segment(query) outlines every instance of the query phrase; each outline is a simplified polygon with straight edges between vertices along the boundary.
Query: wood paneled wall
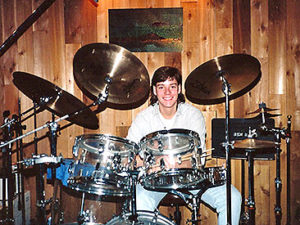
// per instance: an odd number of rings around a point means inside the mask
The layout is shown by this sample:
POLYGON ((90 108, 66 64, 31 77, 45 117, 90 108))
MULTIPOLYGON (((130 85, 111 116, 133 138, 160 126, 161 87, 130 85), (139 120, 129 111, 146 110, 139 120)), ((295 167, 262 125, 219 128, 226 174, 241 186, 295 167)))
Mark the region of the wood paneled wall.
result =
MULTIPOLYGON (((300 210, 300 197, 297 192, 300 182, 299 175, 300 169, 297 163, 300 157, 298 146, 300 126, 300 73, 300 13, 300 2, 296 0, 231 0, 226 1, 216 0, 100 0, 97 8, 87 0, 57 0, 0 59, 0 96, 1 102, 0 111, 9 110, 15 114, 18 110, 18 99, 20 99, 22 112, 33 106, 31 100, 18 91, 12 82, 12 72, 17 71, 24 71, 46 79, 74 95, 86 103, 91 101, 81 93, 74 81, 72 63, 74 55, 79 48, 89 43, 109 41, 108 24, 108 9, 182 7, 184 16, 183 33, 183 51, 179 53, 150 52, 146 53, 134 53, 145 65, 150 75, 160 66, 168 65, 180 68, 185 79, 193 69, 214 57, 234 53, 247 53, 257 58, 261 63, 262 77, 259 83, 249 92, 230 103, 231 117, 246 117, 246 113, 257 109, 260 102, 266 102, 269 108, 278 108, 282 116, 275 118, 277 127, 286 127, 287 115, 292 115, 291 163, 292 179, 292 224, 300 223, 295 211, 300 210)), ((108 108, 98 114, 100 130, 89 130, 73 125, 62 131, 58 139, 58 152, 66 158, 72 158, 72 148, 75 136, 87 133, 98 133, 109 134, 125 137, 127 130, 136 114, 147 106, 147 102, 140 107, 132 110, 116 110, 108 108)), ((275 202, 275 161, 265 161, 255 160, 255 172, 256 223, 261 225, 275 224, 274 206, 275 202)), ((41 4, 44 0, 0 0, 0 42, 3 43, 24 20, 41 4)), ((207 147, 211 146, 211 119, 217 117, 221 118, 225 116, 224 103, 215 105, 196 105, 203 113, 206 119, 207 131, 207 147)), ((285 140, 282 140, 281 167, 282 185, 282 225, 286 220, 286 151, 285 140)), ((241 160, 233 160, 232 167, 233 184, 241 190, 241 160)), ((201 205, 202 224, 216 224, 216 213, 201 205)), ((38 153, 50 153, 49 141, 44 139, 38 143, 38 153)), ((51 114, 45 111, 37 115, 38 127, 51 119, 51 114)), ((35 217, 34 184, 30 186, 32 190, 32 217, 35 217)), ((65 218, 71 220, 77 213, 67 208, 65 218)), ((52 196, 53 190, 51 185, 46 186, 46 199, 52 196)), ((32 118, 25 122, 28 131, 34 129, 32 118)), ((225 160, 211 159, 210 165, 222 165, 225 160)), ((108 212, 118 212, 118 207, 113 203, 106 203, 114 209, 108 212)), ((168 207, 161 210, 167 216, 173 209, 168 207)), ((185 221, 189 216, 189 211, 182 209, 185 221)), ((29 136, 23 139, 26 143, 32 141, 33 137, 29 136)), ((43 136, 47 131, 42 130, 37 136, 43 136)), ((62 122, 61 126, 67 123, 62 122)))

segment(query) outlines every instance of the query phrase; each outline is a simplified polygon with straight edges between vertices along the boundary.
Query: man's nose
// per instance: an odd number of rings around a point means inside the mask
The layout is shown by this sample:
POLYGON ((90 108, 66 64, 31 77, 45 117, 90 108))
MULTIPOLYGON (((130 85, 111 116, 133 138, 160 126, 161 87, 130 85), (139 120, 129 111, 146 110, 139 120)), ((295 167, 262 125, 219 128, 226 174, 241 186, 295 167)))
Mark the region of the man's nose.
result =
POLYGON ((170 88, 166 88, 165 90, 165 94, 167 94, 171 93, 170 88))

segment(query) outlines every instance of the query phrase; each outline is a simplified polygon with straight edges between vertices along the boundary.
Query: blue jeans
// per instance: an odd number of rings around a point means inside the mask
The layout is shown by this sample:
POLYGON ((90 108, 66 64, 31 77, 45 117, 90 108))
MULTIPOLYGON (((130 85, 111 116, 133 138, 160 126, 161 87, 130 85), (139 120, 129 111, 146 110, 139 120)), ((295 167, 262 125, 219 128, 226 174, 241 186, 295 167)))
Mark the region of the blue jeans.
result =
MULTIPOLYGON (((227 197, 226 192, 226 184, 223 185, 209 188, 201 195, 201 200, 209 205, 217 211, 218 215, 218 225, 227 225, 227 206, 226 201, 227 197)), ((159 203, 164 197, 168 193, 164 192, 149 191, 143 188, 141 184, 137 184, 136 189, 136 202, 137 210, 144 210, 153 211, 157 208, 159 203)), ((241 194, 232 184, 231 189, 231 203, 232 221, 232 225, 238 225, 239 223, 241 208, 241 194)), ((193 194, 197 194, 200 190, 189 191, 193 194)))

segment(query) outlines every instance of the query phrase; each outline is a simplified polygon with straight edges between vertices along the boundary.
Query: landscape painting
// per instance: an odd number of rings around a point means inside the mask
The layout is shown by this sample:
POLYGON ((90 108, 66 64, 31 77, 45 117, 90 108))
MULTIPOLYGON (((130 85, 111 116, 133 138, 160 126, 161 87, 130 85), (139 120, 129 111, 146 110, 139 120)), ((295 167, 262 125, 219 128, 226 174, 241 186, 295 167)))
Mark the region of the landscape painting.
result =
POLYGON ((183 24, 183 12, 182 8, 150 8, 148 9, 109 9, 109 42, 123 47, 132 52, 182 52, 183 24))

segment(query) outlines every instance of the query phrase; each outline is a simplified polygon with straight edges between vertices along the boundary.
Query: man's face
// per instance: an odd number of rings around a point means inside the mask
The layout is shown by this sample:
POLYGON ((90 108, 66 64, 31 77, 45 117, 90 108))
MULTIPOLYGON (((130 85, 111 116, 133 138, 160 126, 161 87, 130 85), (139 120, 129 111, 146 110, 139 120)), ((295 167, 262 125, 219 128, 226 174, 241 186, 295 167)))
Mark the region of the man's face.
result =
POLYGON ((157 96, 160 107, 168 108, 172 108, 177 106, 177 103, 178 95, 180 92, 180 85, 178 85, 178 83, 174 78, 172 79, 168 78, 166 81, 157 83, 154 89, 154 94, 157 96))

